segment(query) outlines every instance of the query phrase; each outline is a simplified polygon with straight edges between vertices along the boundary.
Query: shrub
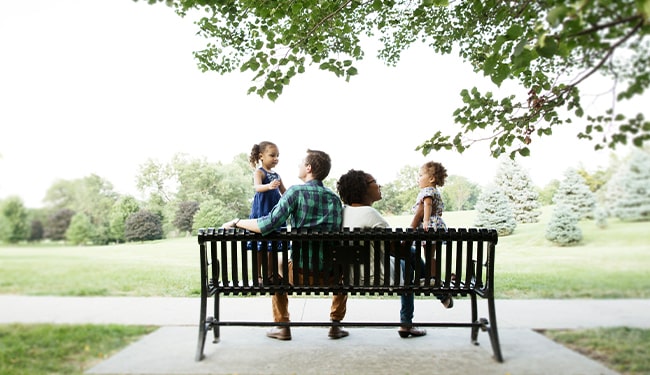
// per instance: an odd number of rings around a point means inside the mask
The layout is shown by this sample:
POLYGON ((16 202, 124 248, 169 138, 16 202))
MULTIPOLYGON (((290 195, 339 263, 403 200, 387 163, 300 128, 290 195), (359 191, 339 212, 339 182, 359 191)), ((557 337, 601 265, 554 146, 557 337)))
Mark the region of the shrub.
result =
POLYGON ((125 223, 125 237, 126 241, 144 241, 162 239, 163 235, 162 224, 159 216, 147 210, 141 210, 129 216, 125 223))
POLYGON ((37 242, 38 241, 42 240, 44 237, 44 229, 43 224, 41 220, 36 219, 31 221, 30 234, 29 241, 37 242))
POLYGON ((76 213, 72 218, 70 224, 66 233, 66 240, 74 245, 85 244, 90 242, 93 237, 93 227, 88 216, 82 213, 76 213))
POLYGON ((174 219, 173 224, 178 230, 182 232, 191 233, 193 225, 194 220, 194 216, 199 209, 199 203, 195 201, 183 201, 185 202, 180 202, 176 211, 174 219))
POLYGON ((71 220, 75 213, 73 210, 67 209, 60 209, 53 214, 48 217, 47 224, 45 228, 45 232, 44 237, 56 241, 65 239, 65 234, 70 224, 71 220))

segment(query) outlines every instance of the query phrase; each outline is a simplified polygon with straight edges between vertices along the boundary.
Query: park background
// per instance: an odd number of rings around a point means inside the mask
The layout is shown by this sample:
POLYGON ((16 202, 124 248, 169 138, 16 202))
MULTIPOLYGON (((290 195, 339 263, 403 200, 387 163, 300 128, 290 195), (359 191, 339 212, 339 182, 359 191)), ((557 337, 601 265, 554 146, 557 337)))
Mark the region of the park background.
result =
MULTIPOLYGON (((191 53, 205 43, 195 35, 196 27, 161 4, 151 6, 142 1, 39 1, 4 2, 0 9, 0 129, 0 200, 18 195, 28 208, 41 209, 47 190, 59 181, 80 181, 94 174, 113 184, 117 192, 143 198, 135 186, 139 168, 151 158, 166 164, 178 153, 226 164, 261 140, 272 140, 280 145, 281 161, 278 170, 289 185, 295 183, 295 168, 307 147, 326 150, 333 156, 333 177, 353 167, 371 172, 384 184, 393 180, 403 166, 416 166, 432 158, 447 164, 450 174, 464 176, 483 186, 493 178, 498 161, 490 158, 487 145, 478 145, 461 155, 445 151, 424 157, 413 149, 437 130, 453 129, 451 114, 459 101, 459 89, 484 81, 452 57, 438 57, 422 48, 408 51, 397 68, 386 67, 369 57, 360 66, 360 74, 348 83, 314 69, 293 82, 276 104, 244 93, 251 84, 247 75, 220 76, 198 71, 191 53)), ((521 225, 512 236, 501 237, 497 257, 499 298, 576 297, 609 298, 648 298, 648 224, 611 222, 608 230, 599 229, 592 220, 580 223, 586 240, 576 247, 552 247, 542 236, 551 207, 545 207, 541 223, 521 225)), ((162 240, 104 246, 71 246, 59 243, 34 245, 2 246, 1 292, 66 295, 195 295, 197 261, 192 236, 162 240), (152 265, 163 271, 152 275, 152 265)), ((551 138, 533 140, 531 156, 520 161, 540 189, 561 176, 566 167, 584 167, 589 173, 608 168, 611 150, 595 152, 590 144, 576 140, 577 128, 558 129, 551 138)), ((117 327, 103 327, 90 346, 78 338, 80 328, 61 333, 58 327, 9 327, 11 334, 1 336, 22 346, 60 348, 63 341, 84 344, 65 353, 44 351, 45 356, 13 355, 1 363, 66 363, 90 356, 92 362, 111 349, 100 348, 108 336, 128 336, 117 327), (31 339, 14 338, 13 332, 34 331, 31 339)), ((624 330, 618 339, 596 332, 619 351, 629 350, 631 362, 647 374, 647 333, 624 330)), ((473 212, 448 212, 448 222, 464 226, 473 222, 473 212)), ((621 160, 630 152, 623 147, 614 153, 621 160)), ((599 90, 592 89, 594 107, 599 90)))
MULTIPOLYGON (((151 5, 130 0, 60 1, 3 2, 0 9, 0 48, 5 58, 0 59, 0 128, 0 199, 16 195, 22 198, 27 207, 41 207, 47 190, 58 180, 75 180, 94 174, 112 183, 118 193, 140 197, 135 180, 140 166, 150 159, 165 163, 178 153, 205 158, 211 162, 230 162, 237 154, 249 152, 253 144, 267 139, 278 144, 281 156, 277 169, 287 186, 297 183, 296 166, 307 148, 329 151, 333 160, 332 177, 354 168, 372 172, 380 183, 392 182, 404 165, 419 165, 432 158, 445 164, 450 174, 461 175, 482 186, 490 182, 498 162, 489 156, 488 142, 476 144, 462 154, 438 151, 425 157, 414 149, 439 130, 450 133, 456 128, 452 118, 453 110, 461 103, 459 93, 462 88, 485 85, 489 79, 475 73, 455 56, 437 56, 424 46, 407 50, 397 67, 388 67, 374 57, 375 48, 369 41, 366 59, 359 63, 359 75, 346 82, 314 67, 295 79, 276 102, 246 94, 252 75, 235 72, 227 76, 200 72, 191 53, 205 45, 191 20, 181 18, 162 3, 151 5)), ((589 172, 608 167, 611 150, 595 151, 590 143, 576 139, 581 123, 556 128, 552 137, 533 138, 530 157, 519 160, 537 186, 542 187, 554 179, 560 179, 565 168, 582 166, 589 172)), ((586 97, 585 112, 611 100, 596 78, 581 90, 586 97)), ((620 159, 630 152, 624 146, 614 152, 620 159)), ((632 101, 635 110, 647 111, 647 107, 632 101)))

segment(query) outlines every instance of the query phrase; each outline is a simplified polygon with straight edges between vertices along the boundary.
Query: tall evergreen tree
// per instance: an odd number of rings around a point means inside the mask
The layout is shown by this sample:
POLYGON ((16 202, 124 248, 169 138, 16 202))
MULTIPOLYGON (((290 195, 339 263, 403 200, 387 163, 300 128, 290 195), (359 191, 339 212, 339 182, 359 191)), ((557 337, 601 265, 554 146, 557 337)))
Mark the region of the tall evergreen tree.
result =
POLYGON ((538 190, 534 185, 529 175, 515 160, 505 157, 500 161, 495 178, 495 184, 500 187, 511 203, 515 220, 519 223, 534 223, 539 221, 539 216, 541 215, 538 190))
POLYGON ((489 185, 483 189, 478 199, 476 206, 477 215, 475 219, 475 226, 482 228, 492 228, 496 229, 498 234, 502 236, 508 235, 513 233, 516 226, 516 222, 509 199, 497 185, 489 185))
POLYGON ((650 220, 650 152, 639 150, 633 150, 629 158, 621 167, 608 185, 608 193, 614 203, 610 210, 613 216, 625 221, 646 221, 650 220))
POLYGON ((593 218, 596 204, 596 200, 594 195, 586 184, 584 178, 579 174, 577 170, 573 168, 569 168, 565 172, 556 192, 553 198, 553 202, 557 205, 563 205, 569 210, 578 214, 579 219, 588 218, 593 218))

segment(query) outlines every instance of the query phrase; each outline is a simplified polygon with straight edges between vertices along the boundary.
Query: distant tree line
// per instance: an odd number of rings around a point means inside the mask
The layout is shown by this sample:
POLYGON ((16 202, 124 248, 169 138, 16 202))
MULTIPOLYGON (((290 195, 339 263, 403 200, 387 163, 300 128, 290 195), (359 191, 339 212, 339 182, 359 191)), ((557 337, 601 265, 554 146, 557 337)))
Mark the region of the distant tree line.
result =
MULTIPOLYGON (((201 227, 215 227, 232 218, 248 216, 252 197, 252 173, 245 154, 239 154, 229 163, 211 163, 202 158, 194 159, 178 153, 167 163, 150 160, 140 166, 136 181, 137 190, 147 199, 142 200, 115 192, 111 183, 95 175, 73 180, 58 180, 49 188, 44 199, 45 207, 37 209, 26 208, 19 197, 9 197, 0 201, 0 243, 13 243, 47 241, 99 245, 137 241, 147 241, 194 234, 201 227)), ((606 217, 617 217, 623 220, 650 220, 650 151, 640 149, 623 161, 613 158, 609 168, 590 173, 581 168, 573 168, 565 173, 562 181, 554 180, 542 189, 535 187, 525 171, 514 160, 503 158, 493 181, 482 187, 462 176, 450 175, 441 191, 446 211, 476 210, 475 226, 496 228, 502 236, 512 233, 518 223, 530 223, 539 221, 540 205, 555 204, 555 212, 546 238, 561 244, 572 244, 580 241, 575 228, 580 219, 595 219, 606 226, 606 217)), ((396 179, 382 185, 382 198, 375 207, 385 215, 409 215, 417 193, 418 166, 403 166, 396 179)), ((324 183, 332 189, 336 183, 336 176, 331 176, 324 183)))

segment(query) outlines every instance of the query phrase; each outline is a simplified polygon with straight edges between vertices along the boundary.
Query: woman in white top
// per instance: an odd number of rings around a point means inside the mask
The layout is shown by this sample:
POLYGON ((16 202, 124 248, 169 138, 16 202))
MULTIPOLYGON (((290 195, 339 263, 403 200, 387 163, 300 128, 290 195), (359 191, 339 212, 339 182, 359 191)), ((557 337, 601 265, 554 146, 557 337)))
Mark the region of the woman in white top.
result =
MULTIPOLYGON (((369 228, 387 228, 391 226, 376 209, 372 207, 373 203, 382 199, 380 186, 376 181, 373 176, 362 171, 356 170, 349 170, 347 173, 343 174, 337 182, 337 189, 341 199, 344 204, 343 215, 343 227, 368 229, 369 228)), ((412 322, 414 310, 414 294, 401 295, 400 321, 402 325, 398 332, 401 338, 406 338, 410 336, 418 337, 426 335, 426 330, 417 328, 412 326, 412 322)), ((391 258, 391 267, 395 264, 391 258)), ((371 257, 374 256, 374 251, 371 251, 371 257)), ((382 254, 384 249, 380 249, 382 254)), ((381 275, 384 273, 382 268, 381 275)))

